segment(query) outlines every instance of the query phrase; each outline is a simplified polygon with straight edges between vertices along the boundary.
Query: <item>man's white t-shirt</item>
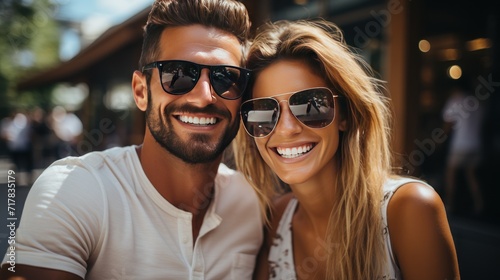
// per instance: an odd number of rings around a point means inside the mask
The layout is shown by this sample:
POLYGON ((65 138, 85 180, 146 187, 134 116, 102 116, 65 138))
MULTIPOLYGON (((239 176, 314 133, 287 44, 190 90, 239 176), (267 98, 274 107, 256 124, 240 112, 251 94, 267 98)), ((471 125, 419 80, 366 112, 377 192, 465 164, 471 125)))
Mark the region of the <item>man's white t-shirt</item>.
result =
MULTIPOLYGON (((27 198, 15 242, 16 263, 67 271, 88 279, 251 279, 256 257, 263 238, 262 223, 257 196, 241 174, 221 164, 215 178, 215 196, 207 211, 197 241, 192 238, 191 213, 176 208, 160 195, 145 175, 134 146, 90 153, 81 157, 71 157, 55 162, 42 174, 33 186, 27 198)), ((2 263, 9 261, 6 255, 2 263)))

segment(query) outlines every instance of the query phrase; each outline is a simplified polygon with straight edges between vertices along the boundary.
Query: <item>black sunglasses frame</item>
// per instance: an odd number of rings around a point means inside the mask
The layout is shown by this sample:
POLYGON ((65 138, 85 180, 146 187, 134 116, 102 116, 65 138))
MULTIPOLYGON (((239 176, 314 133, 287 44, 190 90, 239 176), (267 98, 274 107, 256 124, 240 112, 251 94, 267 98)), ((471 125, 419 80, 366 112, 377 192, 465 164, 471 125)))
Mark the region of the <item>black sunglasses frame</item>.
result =
POLYGON ((142 71, 151 70, 157 67, 159 74, 160 82, 164 91, 169 94, 176 95, 182 95, 187 93, 191 91, 196 85, 200 78, 201 74, 201 70, 206 68, 209 69, 209 77, 211 86, 216 94, 222 98, 229 100, 234 100, 238 99, 242 97, 249 83, 251 75, 251 70, 231 65, 211 65, 199 64, 194 62, 182 60, 164 60, 160 61, 156 61, 143 66, 142 71), (193 83, 192 87, 185 91, 174 93, 169 91, 165 88, 162 80, 162 76, 163 66, 168 63, 185 63, 194 66, 198 73, 193 83), (214 79, 213 75, 213 71, 221 67, 237 69, 240 73, 239 79, 246 79, 243 83, 243 88, 238 87, 239 91, 238 95, 234 97, 229 97, 222 95, 225 91, 219 93, 213 85, 217 83, 214 79))
POLYGON ((284 93, 268 97, 264 97, 251 99, 244 101, 240 106, 240 115, 242 119, 244 129, 248 135, 254 138, 263 138, 267 137, 273 133, 279 121, 281 113, 281 102, 286 101, 290 107, 290 98, 296 94, 301 93, 317 90, 326 90, 330 93, 332 97, 333 107, 333 116, 330 122, 324 126, 318 127, 312 127, 308 125, 298 118, 293 111, 291 111, 296 120, 303 125, 309 128, 314 129, 318 129, 326 127, 332 124, 335 119, 336 113, 335 115, 335 110, 337 105, 335 99, 339 97, 339 95, 335 95, 329 88, 323 87, 318 87, 314 88, 309 88, 301 90, 294 92, 284 93), (250 133, 247 128, 243 115, 248 112, 244 112, 243 108, 246 104, 258 100, 270 100, 268 99, 274 100, 277 105, 277 110, 276 121, 274 124, 272 129, 266 135, 260 136, 255 136, 250 133), (286 95, 291 95, 285 100, 280 101, 275 98, 286 95))

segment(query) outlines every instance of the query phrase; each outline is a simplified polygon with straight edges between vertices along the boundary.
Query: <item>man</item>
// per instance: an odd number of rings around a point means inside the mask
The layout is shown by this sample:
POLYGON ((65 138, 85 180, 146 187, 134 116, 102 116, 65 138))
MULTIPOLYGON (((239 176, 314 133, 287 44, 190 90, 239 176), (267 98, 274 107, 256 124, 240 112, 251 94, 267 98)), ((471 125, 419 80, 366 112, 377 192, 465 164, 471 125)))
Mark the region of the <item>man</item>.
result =
MULTIPOLYGON (((220 164, 223 151, 233 139, 239 127, 239 104, 249 78, 249 71, 240 67, 243 61, 243 50, 250 24, 246 10, 242 3, 230 0, 157 0, 153 5, 145 30, 142 56, 140 61, 141 71, 135 71, 132 80, 134 99, 139 109, 146 112, 146 126, 143 144, 88 154, 79 158, 68 158, 55 163, 44 172, 31 190, 16 237, 15 272, 29 279, 249 279, 262 239, 262 223, 256 195, 240 174, 220 164), (185 75, 172 85, 171 80, 180 67, 185 75)), ((2 280, 14 276, 7 252, 3 265, 2 280)))

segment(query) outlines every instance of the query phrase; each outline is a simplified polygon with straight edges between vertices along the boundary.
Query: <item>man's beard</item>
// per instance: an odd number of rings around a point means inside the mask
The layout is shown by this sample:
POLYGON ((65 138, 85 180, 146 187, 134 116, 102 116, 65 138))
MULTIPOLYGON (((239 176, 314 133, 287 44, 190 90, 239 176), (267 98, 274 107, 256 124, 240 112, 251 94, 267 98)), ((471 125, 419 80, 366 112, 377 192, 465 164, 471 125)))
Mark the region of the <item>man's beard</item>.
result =
POLYGON ((224 111, 216 107, 212 104, 204 108, 199 108, 186 105, 177 107, 172 104, 167 105, 163 113, 165 117, 166 123, 164 121, 152 107, 151 92, 148 92, 148 103, 145 115, 147 125, 154 139, 165 149, 170 153, 187 163, 191 164, 208 163, 215 160, 224 152, 225 148, 229 145, 236 135, 239 128, 239 121, 234 119, 231 123, 231 115, 229 111, 224 111), (224 117, 230 121, 230 123, 224 132, 216 142, 210 143, 211 137, 201 133, 197 134, 193 133, 187 141, 183 141, 174 131, 172 122, 168 117, 173 111, 197 113, 215 113, 224 117))

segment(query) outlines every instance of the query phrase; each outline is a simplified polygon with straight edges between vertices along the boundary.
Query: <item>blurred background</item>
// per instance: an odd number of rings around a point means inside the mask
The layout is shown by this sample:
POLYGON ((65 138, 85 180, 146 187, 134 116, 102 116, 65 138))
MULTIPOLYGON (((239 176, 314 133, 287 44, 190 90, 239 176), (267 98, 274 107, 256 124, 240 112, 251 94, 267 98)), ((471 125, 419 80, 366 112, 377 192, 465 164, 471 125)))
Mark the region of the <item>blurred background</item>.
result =
MULTIPOLYGON (((500 160, 500 11, 493 0, 460 1, 442 0, 248 0, 243 2, 249 10, 254 30, 268 20, 325 18, 339 25, 344 32, 346 42, 373 67, 376 76, 387 82, 387 95, 391 97, 395 118, 393 147, 396 153, 397 167, 401 172, 427 180, 438 192, 446 205, 458 253, 463 279, 500 279, 500 185, 494 176, 500 160)), ((137 69, 142 40, 142 32, 152 0, 0 0, 0 116, 1 124, 0 159, 1 219, 6 221, 7 169, 16 171, 16 215, 20 216, 25 197, 37 176, 54 160, 71 155, 79 155, 111 147, 141 143, 144 129, 144 115, 135 108, 130 85, 132 72, 137 69)), ((7 234, 4 230, 0 234, 0 251, 5 251, 7 234)))

